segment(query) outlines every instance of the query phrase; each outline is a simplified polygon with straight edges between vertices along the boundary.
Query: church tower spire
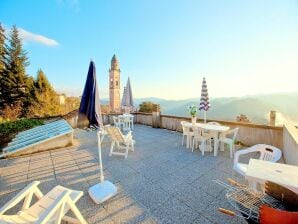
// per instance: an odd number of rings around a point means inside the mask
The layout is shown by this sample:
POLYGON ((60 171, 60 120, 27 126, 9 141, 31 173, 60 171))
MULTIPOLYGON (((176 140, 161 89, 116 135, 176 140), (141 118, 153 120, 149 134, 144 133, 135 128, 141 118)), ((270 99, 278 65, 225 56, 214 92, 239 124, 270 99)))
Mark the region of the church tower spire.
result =
POLYGON ((111 66, 109 70, 109 96, 110 110, 113 112, 120 112, 120 69, 118 60, 115 54, 114 54, 111 61, 111 66))

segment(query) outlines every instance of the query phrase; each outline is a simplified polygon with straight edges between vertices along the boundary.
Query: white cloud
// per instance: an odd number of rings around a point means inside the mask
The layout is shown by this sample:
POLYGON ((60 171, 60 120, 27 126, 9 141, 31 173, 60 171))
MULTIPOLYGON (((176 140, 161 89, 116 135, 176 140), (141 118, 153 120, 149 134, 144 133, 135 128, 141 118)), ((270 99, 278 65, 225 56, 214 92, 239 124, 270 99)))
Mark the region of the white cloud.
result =
POLYGON ((56 40, 52 39, 49 38, 42 35, 37 34, 33 33, 30 32, 21 28, 18 28, 20 37, 26 42, 36 42, 44 45, 51 46, 58 46, 59 44, 56 40))

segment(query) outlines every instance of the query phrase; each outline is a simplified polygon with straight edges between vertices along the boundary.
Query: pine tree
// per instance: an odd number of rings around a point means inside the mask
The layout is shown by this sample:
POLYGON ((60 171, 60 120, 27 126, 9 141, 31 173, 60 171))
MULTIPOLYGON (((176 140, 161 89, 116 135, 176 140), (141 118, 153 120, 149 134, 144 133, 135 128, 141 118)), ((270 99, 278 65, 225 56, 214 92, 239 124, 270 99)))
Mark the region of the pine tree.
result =
POLYGON ((46 76, 40 68, 37 73, 37 76, 35 81, 34 82, 34 91, 31 92, 32 96, 36 100, 34 100, 29 108, 27 116, 43 116, 56 115, 60 114, 61 110, 61 108, 58 102, 57 98, 57 94, 48 80, 46 76))
POLYGON ((6 69, 6 54, 7 54, 5 42, 6 40, 5 31, 0 22, 0 109, 3 109, 3 105, 4 103, 2 86, 3 86, 2 82, 5 75, 6 69))
POLYGON ((28 99, 27 97, 30 90, 27 85, 28 85, 28 78, 25 69, 29 64, 27 53, 23 48, 21 39, 20 39, 18 30, 16 26, 13 26, 10 33, 9 38, 9 43, 7 49, 7 64, 6 73, 3 79, 3 84, 2 88, 4 97, 4 102, 9 105, 21 102, 21 103, 25 103, 28 99))
POLYGON ((43 71, 40 68, 37 73, 37 77, 35 82, 35 86, 38 92, 54 92, 54 90, 51 85, 43 71))
POLYGON ((5 31, 0 22, 0 74, 1 76, 5 69, 5 57, 6 53, 5 42, 6 38, 5 35, 5 31))

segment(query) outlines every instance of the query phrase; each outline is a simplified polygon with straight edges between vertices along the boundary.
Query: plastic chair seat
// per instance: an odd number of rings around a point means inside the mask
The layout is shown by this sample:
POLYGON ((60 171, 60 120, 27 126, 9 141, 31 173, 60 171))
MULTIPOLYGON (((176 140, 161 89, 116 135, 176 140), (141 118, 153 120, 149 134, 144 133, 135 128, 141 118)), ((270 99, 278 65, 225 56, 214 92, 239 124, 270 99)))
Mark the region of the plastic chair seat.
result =
POLYGON ((247 171, 248 167, 248 164, 238 163, 234 165, 234 169, 238 171, 238 172, 244 176, 247 171))

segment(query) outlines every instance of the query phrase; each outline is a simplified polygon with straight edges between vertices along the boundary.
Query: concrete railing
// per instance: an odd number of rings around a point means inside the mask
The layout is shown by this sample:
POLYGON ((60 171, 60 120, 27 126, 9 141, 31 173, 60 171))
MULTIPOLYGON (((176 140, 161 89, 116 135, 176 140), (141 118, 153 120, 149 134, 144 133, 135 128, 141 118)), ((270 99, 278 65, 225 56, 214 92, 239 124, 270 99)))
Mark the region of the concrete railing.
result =
MULTIPOLYGON (((248 146, 261 143, 267 144, 275 146, 279 148, 283 148, 283 128, 278 126, 263 125, 248 123, 237 122, 217 120, 211 120, 218 122, 223 125, 233 128, 239 127, 239 132, 237 138, 237 140, 244 144, 248 146)), ((190 117, 182 117, 165 115, 161 115, 161 124, 160 128, 164 128, 167 129, 182 132, 181 121, 191 121, 190 117)), ((152 114, 142 113, 136 113, 137 123, 148 125, 152 126, 152 114)), ((198 120, 199 122, 203 122, 202 120, 198 120)), ((210 119, 206 122, 211 121, 210 119)))
POLYGON ((288 124, 284 126, 283 131, 283 155, 284 159, 287 164, 294 165, 298 166, 298 128, 291 124, 288 124))
MULTIPOLYGON (((217 120, 211 120, 218 122, 223 125, 228 126, 231 128, 239 127, 239 132, 237 137, 237 141, 239 141, 243 144, 249 146, 262 143, 272 145, 277 147, 283 150, 283 155, 284 159, 287 164, 298 165, 298 129, 293 125, 285 125, 284 127, 267 125, 262 125, 258 124, 237 122, 217 120)), ((160 115, 160 118, 153 117, 152 113, 139 113, 134 113, 134 122, 140 124, 151 126, 153 125, 153 120, 160 119, 158 123, 160 128, 162 128, 175 131, 182 132, 181 121, 191 121, 190 117, 184 117, 164 115, 160 115)), ((74 112, 59 118, 63 118, 67 120, 73 128, 77 128, 77 119, 78 115, 76 110, 74 112)), ((120 114, 103 114, 102 116, 104 124, 113 124, 112 116, 118 115, 120 114)), ((203 122, 202 120, 198 120, 198 122, 203 122)))
MULTIPOLYGON (((223 125, 228 126, 231 128, 239 127, 239 132, 237 137, 237 141, 239 141, 245 145, 249 146, 262 143, 272 145, 277 147, 283 150, 283 155, 284 159, 287 164, 298 165, 298 129, 293 125, 286 125, 283 127, 279 126, 263 125, 258 124, 237 122, 217 120, 211 120, 218 122, 223 125)), ((175 131, 182 132, 181 121, 191 121, 190 117, 184 117, 164 115, 160 115, 160 118, 153 117, 152 113, 134 113, 134 122, 140 124, 151 126, 153 125, 153 120, 159 119, 159 127, 162 128, 175 131)), ((73 112, 65 116, 62 117, 67 120, 73 128, 77 128, 77 112, 73 112)), ((102 116, 104 124, 113 124, 112 116, 119 115, 117 114, 103 114, 102 116)), ((198 122, 203 122, 202 120, 198 120, 198 122)))
MULTIPOLYGON (((291 161, 291 156, 294 152, 297 157, 298 149, 297 144, 290 143, 294 141, 292 135, 293 133, 289 131, 285 126, 285 128, 277 126, 263 125, 258 124, 237 122, 217 120, 211 120, 218 122, 223 125, 228 126, 231 128, 239 127, 239 132, 237 137, 237 141, 239 141, 245 145, 249 146, 262 143, 272 145, 277 147, 281 149, 286 148, 290 151, 285 151, 284 153, 286 157, 290 157, 288 160, 290 163, 294 163, 291 161)), ((190 117, 184 117, 164 115, 160 115, 160 128, 181 132, 182 128, 180 122, 184 120, 191 121, 190 117)), ((152 126, 153 122, 153 118, 152 113, 141 113, 137 112, 139 113, 134 113, 134 122, 140 124, 152 126)), ((72 113, 71 116, 63 117, 70 123, 73 128, 76 128, 77 113, 72 113)), ((102 116, 104 124, 113 124, 112 116, 119 114, 103 114, 102 116)), ((198 120, 198 122, 203 122, 202 120, 198 120)), ((298 158, 292 160, 298 161, 298 158)))

